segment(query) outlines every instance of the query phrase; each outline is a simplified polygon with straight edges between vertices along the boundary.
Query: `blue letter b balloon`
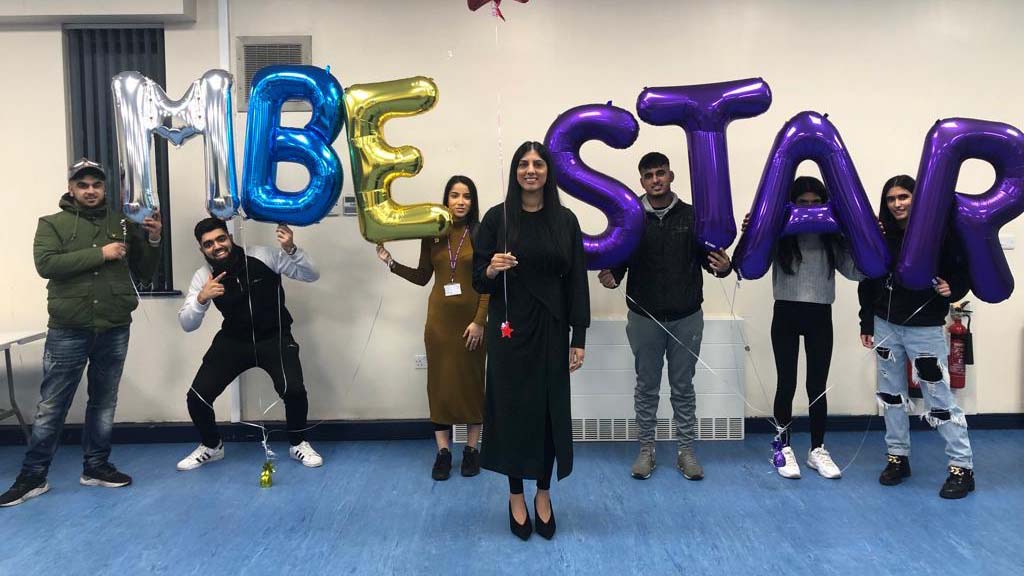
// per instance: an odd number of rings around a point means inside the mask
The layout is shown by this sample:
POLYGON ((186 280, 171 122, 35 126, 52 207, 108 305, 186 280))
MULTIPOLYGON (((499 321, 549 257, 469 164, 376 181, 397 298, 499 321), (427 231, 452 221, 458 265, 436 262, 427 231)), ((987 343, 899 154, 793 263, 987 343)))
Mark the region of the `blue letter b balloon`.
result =
POLYGON ((311 66, 280 65, 262 68, 253 79, 248 114, 242 205, 247 217, 260 221, 302 225, 316 223, 328 214, 340 195, 343 178, 341 163, 331 145, 343 126, 342 87, 334 77, 325 70, 311 66), (276 184, 276 165, 280 161, 300 164, 308 170, 309 182, 303 190, 296 192, 281 191, 276 184), (312 104, 311 120, 301 129, 282 127, 280 123, 282 105, 289 100, 304 100, 312 104))

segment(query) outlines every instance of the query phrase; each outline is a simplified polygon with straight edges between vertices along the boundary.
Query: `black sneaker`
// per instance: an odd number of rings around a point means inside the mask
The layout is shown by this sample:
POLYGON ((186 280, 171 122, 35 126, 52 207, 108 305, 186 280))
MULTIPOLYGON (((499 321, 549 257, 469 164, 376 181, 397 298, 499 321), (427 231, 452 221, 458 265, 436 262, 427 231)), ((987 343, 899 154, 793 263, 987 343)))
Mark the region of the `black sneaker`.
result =
POLYGON ((432 471, 432 478, 436 481, 443 481, 449 479, 452 462, 452 455, 448 448, 442 448, 437 454, 432 471))
POLYGON ((904 478, 911 476, 911 468, 909 462, 909 457, 887 454, 888 464, 879 477, 879 481, 881 485, 891 486, 900 484, 904 478))
POLYGON ((102 465, 94 468, 84 470, 80 478, 80 484, 86 486, 99 486, 111 488, 123 487, 132 484, 131 477, 119 471, 110 463, 106 463, 102 465))
POLYGON ((461 465, 461 475, 464 477, 472 477, 477 475, 480 473, 479 450, 469 446, 464 447, 461 465))
POLYGON ((45 476, 34 476, 20 473, 11 488, 0 496, 0 507, 8 507, 20 504, 26 500, 40 495, 50 490, 45 476))
POLYGON ((949 466, 949 470, 950 474, 944 483, 939 493, 940 497, 947 499, 957 499, 964 498, 970 492, 975 490, 974 474, 972 469, 955 466, 949 466))

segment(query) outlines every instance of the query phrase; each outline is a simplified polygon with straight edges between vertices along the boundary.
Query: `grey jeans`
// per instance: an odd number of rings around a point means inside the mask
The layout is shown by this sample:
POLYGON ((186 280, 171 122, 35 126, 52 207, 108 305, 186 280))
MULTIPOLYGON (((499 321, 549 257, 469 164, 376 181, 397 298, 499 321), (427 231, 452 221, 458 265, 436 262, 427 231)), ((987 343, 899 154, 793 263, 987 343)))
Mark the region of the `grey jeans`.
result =
POLYGON ((634 397, 639 442, 643 443, 654 443, 657 423, 657 414, 664 361, 668 358, 668 376, 678 444, 680 449, 691 447, 695 439, 695 413, 696 403, 693 379, 702 339, 703 325, 703 311, 699 311, 676 321, 662 323, 684 346, 680 345, 655 322, 648 317, 628 311, 626 332, 634 356, 637 379, 634 397))

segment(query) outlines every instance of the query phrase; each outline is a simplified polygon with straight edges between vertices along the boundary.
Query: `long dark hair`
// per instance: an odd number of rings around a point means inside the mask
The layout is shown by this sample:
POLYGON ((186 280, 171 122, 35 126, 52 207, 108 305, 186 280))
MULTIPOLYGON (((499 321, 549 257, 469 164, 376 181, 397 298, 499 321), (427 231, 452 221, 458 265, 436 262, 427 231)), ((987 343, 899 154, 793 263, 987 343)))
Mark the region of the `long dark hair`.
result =
MULTIPOLYGON (((784 273, 791 275, 795 274, 794 263, 798 264, 802 262, 802 254, 799 247, 798 238, 795 234, 779 238, 777 249, 778 261, 784 273)), ((811 193, 819 197, 824 204, 828 199, 828 194, 825 185, 816 178, 808 176, 801 176, 792 183, 789 193, 790 201, 795 202, 800 195, 807 193, 811 193)), ((835 245, 842 240, 836 235, 831 234, 821 236, 829 263, 829 277, 833 277, 836 265, 835 245)))
POLYGON ((568 259, 570 254, 568 244, 559 240, 566 235, 557 233, 561 226, 561 217, 562 209, 551 154, 543 143, 528 140, 518 147, 513 155, 510 166, 509 181, 505 202, 504 212, 507 228, 506 245, 505 250, 509 251, 509 246, 517 246, 519 234, 522 208, 522 191, 517 178, 517 168, 522 158, 531 150, 536 152, 547 165, 547 176, 543 190, 543 205, 541 211, 543 219, 553 239, 560 249, 560 253, 568 259))
POLYGON ((448 181, 444 188, 442 203, 448 208, 449 202, 449 195, 454 185, 460 183, 464 185, 468 188, 471 205, 466 217, 466 223, 468 227, 470 236, 475 236, 479 223, 479 202, 477 189, 473 180, 466 176, 460 175, 453 175, 448 181))
POLYGON ((883 185, 878 215, 886 234, 892 233, 901 229, 897 221, 888 207, 886 197, 891 188, 898 187, 905 189, 913 195, 915 190, 916 184, 915 180, 910 175, 896 175, 887 180, 883 185))

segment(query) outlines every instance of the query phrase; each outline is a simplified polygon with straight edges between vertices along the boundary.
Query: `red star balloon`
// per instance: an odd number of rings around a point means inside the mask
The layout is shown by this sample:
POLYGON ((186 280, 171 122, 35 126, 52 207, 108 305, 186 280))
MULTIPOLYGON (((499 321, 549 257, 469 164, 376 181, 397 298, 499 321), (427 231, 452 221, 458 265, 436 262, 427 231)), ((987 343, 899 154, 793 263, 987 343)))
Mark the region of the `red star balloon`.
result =
POLYGON ((501 324, 500 328, 501 332, 501 338, 507 338, 511 339, 511 337, 513 330, 509 322, 507 320, 501 324))
MULTIPOLYGON (((501 0, 467 0, 467 3, 470 10, 475 11, 487 4, 492 4, 492 10, 494 15, 500 18, 504 21, 504 17, 500 9, 501 0)), ((514 0, 524 4, 528 2, 528 0, 514 0)))

